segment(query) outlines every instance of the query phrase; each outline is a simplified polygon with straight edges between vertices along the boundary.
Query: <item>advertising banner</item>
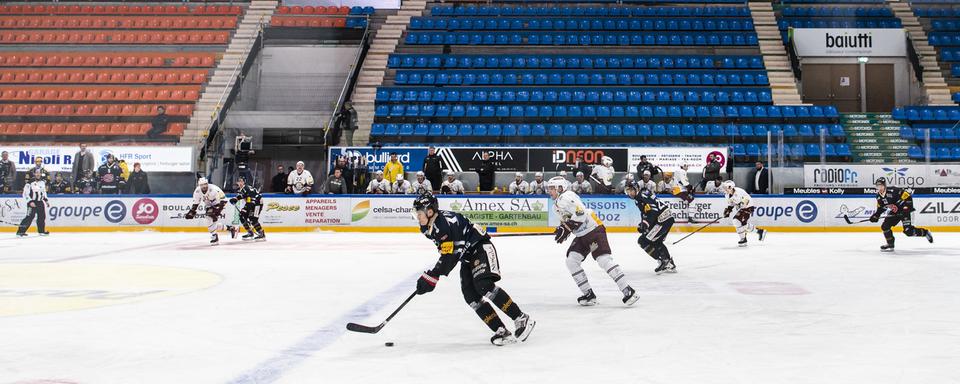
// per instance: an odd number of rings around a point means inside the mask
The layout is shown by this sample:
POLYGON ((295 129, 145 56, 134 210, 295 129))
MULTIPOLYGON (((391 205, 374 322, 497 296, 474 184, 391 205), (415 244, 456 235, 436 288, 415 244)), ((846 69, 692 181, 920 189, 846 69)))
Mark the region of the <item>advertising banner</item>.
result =
POLYGON ((888 185, 913 188, 950 187, 960 187, 960 164, 934 164, 930 165, 912 164, 893 164, 889 165, 875 164, 805 164, 804 169, 804 186, 809 187, 843 188, 858 187, 872 188, 876 180, 881 177, 886 178, 888 185))
POLYGON ((366 163, 371 172, 384 169, 385 164, 390 160, 390 153, 397 153, 398 159, 405 167, 405 171, 413 171, 420 170, 424 159, 427 155, 427 148, 411 147, 384 147, 380 148, 364 147, 331 147, 329 150, 329 157, 328 172, 332 170, 337 159, 342 156, 346 156, 352 160, 354 158, 363 159, 366 163))
POLYGON ((439 200, 441 209, 454 211, 460 213, 476 224, 486 227, 518 227, 547 226, 549 215, 547 198, 541 197, 514 197, 494 198, 459 196, 451 198, 444 198, 439 200))
POLYGON ((728 159, 727 152, 727 148, 721 147, 645 147, 641 148, 629 148, 629 164, 630 170, 635 170, 641 156, 646 156, 648 161, 667 172, 675 171, 685 164, 689 165, 688 173, 701 173, 707 162, 708 155, 720 156, 721 162, 721 170, 725 169, 726 163, 728 159))
POLYGON ((793 30, 793 42, 798 56, 805 57, 818 57, 829 56, 852 57, 866 56, 881 57, 906 57, 906 37, 904 29, 866 29, 850 28, 840 29, 818 28, 800 28, 793 30))
MULTIPOLYGON (((107 154, 112 154, 118 159, 125 160, 132 171, 134 163, 139 162, 144 171, 151 173, 158 172, 193 172, 194 160, 193 149, 188 147, 165 146, 161 147, 121 146, 97 146, 88 148, 93 154, 95 158, 95 166, 105 163, 107 154)), ((45 168, 51 172, 72 172, 74 155, 78 152, 79 148, 75 146, 66 147, 46 146, 21 146, 8 144, 0 144, 0 151, 8 151, 9 159, 15 163, 17 171, 25 171, 34 166, 34 158, 39 157, 43 158, 45 168)))
POLYGON ((581 147, 570 147, 568 148, 530 148, 529 171, 554 171, 565 170, 569 171, 574 169, 577 159, 580 158, 584 163, 591 164, 600 164, 603 156, 609 156, 613 161, 614 170, 622 172, 627 170, 628 162, 628 150, 625 148, 613 148, 605 147, 601 148, 581 147))
POLYGON ((490 159, 496 164, 498 171, 523 171, 527 170, 528 164, 528 150, 524 148, 493 147, 459 148, 445 147, 438 149, 437 154, 442 160, 442 165, 443 169, 451 170, 458 173, 475 171, 480 167, 482 159, 482 154, 486 152, 490 154, 490 159))
POLYGON ((355 226, 394 227, 415 227, 419 225, 414 216, 412 205, 415 196, 409 196, 387 197, 352 197, 350 205, 351 224, 355 226))

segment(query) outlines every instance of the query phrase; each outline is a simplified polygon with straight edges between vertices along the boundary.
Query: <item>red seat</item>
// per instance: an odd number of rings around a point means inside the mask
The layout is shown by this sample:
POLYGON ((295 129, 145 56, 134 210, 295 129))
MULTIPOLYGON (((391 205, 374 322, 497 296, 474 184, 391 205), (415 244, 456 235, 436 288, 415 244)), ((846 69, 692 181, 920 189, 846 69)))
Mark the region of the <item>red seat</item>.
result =
POLYGON ((36 125, 33 123, 25 123, 21 126, 19 134, 24 135, 34 135, 36 132, 36 125))
POLYGON ((81 125, 80 124, 79 131, 76 133, 79 135, 93 135, 95 130, 95 124, 90 123, 86 123, 81 125))
POLYGON ((35 134, 40 135, 49 135, 51 134, 51 130, 52 128, 50 123, 38 123, 40 124, 36 124, 36 129, 35 134))
POLYGON ((108 135, 110 132, 110 125, 105 123, 100 123, 95 125, 94 134, 101 135, 108 135))
POLYGON ((67 130, 67 124, 61 123, 55 123, 51 125, 50 135, 62 135, 66 134, 67 130))

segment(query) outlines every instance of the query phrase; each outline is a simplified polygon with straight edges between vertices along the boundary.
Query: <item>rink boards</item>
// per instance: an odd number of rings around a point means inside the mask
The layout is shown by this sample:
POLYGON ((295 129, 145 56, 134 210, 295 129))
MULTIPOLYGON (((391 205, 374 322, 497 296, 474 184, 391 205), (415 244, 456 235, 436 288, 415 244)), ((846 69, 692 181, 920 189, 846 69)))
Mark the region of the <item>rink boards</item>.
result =
MULTIPOLYGON (((298 197, 283 195, 265 195, 261 221, 268 231, 311 231, 322 230, 368 232, 394 232, 417 231, 418 227, 411 208, 413 196, 329 195, 298 197)), ((187 231, 207 231, 203 216, 189 221, 183 217, 193 203, 188 195, 125 195, 91 196, 51 196, 47 216, 47 227, 55 231, 96 232, 152 230, 176 232, 187 231)), ((860 231, 876 231, 878 224, 869 222, 851 225, 845 222, 844 215, 857 222, 873 214, 876 203, 872 195, 821 196, 813 195, 754 196, 755 224, 779 231, 815 232, 860 231)), ((548 196, 476 195, 439 196, 441 208, 459 212, 493 232, 550 232, 559 223, 548 196)), ((960 231, 960 195, 919 195, 914 198, 916 211, 913 216, 914 225, 927 227, 940 231, 960 231)), ((610 231, 634 231, 640 220, 640 212, 631 200, 623 196, 583 196, 585 205, 594 210, 610 231)), ((721 196, 699 196, 689 205, 673 197, 666 197, 678 219, 675 231, 689 231, 720 217, 727 204, 721 196), (691 216, 696 223, 688 223, 691 216)), ((5 232, 12 232, 26 213, 25 201, 19 196, 4 195, 0 197, 0 228, 5 232)), ((725 219, 705 230, 712 231, 732 231, 729 221, 725 219)), ((229 208, 224 211, 224 221, 237 223, 236 208, 229 208)))

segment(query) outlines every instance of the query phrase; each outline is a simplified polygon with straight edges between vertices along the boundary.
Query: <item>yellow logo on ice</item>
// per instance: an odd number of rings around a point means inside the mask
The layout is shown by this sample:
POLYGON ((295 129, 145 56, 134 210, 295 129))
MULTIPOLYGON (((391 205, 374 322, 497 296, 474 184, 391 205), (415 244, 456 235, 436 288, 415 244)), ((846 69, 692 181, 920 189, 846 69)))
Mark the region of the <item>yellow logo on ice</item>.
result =
POLYGON ((210 272, 181 268, 139 265, 34 263, 36 264, 0 264, 0 317, 7 316, 30 315, 101 307, 185 294, 213 286, 223 279, 218 275, 210 272))

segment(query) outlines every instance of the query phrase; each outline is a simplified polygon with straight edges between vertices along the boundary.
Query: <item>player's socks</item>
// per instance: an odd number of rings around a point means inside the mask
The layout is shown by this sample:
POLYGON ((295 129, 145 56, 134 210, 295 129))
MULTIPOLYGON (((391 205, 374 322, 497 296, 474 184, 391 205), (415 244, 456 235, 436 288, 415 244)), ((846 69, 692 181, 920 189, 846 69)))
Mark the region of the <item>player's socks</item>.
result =
POLYGON ((484 296, 494 303, 497 307, 511 318, 515 320, 523 314, 519 307, 506 292, 499 287, 493 287, 495 288, 484 296))
POLYGON ((479 302, 470 303, 471 308, 473 308, 478 316, 493 332, 497 332, 497 330, 505 326, 491 305, 483 300, 479 302))

